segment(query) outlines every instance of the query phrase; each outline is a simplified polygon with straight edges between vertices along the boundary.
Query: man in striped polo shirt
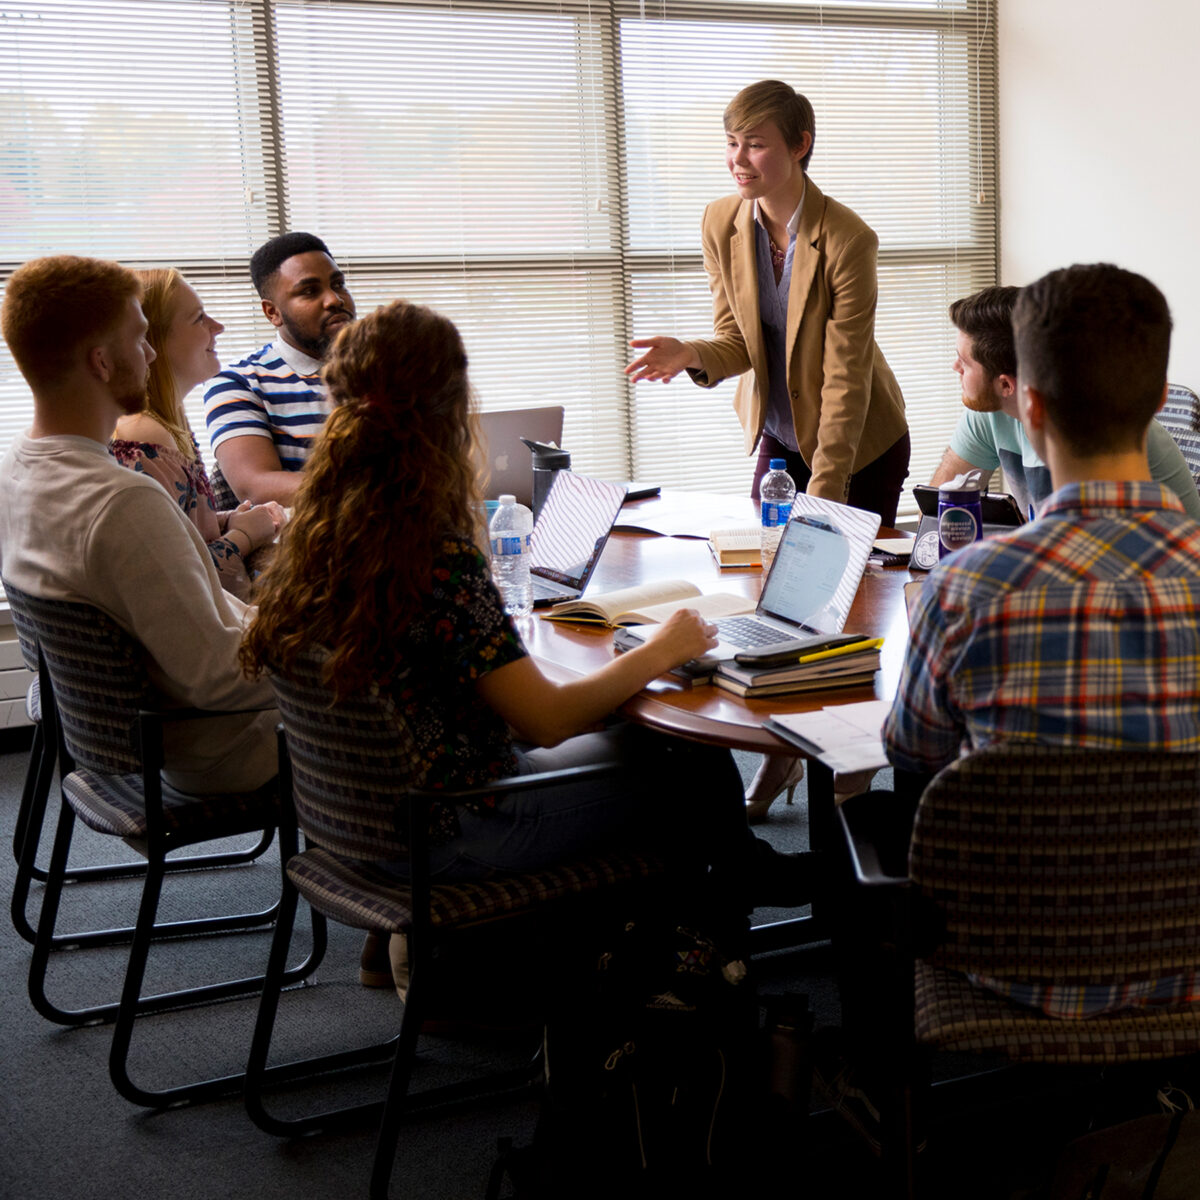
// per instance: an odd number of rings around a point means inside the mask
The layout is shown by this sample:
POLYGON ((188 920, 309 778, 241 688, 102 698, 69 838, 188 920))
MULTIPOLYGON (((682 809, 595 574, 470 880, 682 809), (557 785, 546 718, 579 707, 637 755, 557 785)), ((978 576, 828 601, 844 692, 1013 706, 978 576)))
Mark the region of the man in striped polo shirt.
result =
POLYGON ((269 240, 251 257, 250 272, 265 314, 278 331, 275 341, 218 373, 206 386, 205 415, 212 448, 222 473, 239 499, 262 503, 270 499, 289 506, 293 501, 310 447, 331 408, 320 373, 324 357, 338 331, 355 317, 355 308, 342 273, 321 239, 309 233, 293 232, 269 240))

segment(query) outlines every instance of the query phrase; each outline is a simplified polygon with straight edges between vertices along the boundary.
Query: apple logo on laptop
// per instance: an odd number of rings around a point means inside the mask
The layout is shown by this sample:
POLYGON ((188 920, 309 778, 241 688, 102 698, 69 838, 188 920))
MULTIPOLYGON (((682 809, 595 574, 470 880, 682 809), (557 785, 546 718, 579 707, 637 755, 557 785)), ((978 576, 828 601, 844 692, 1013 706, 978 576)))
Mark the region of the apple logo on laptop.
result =
POLYGON ((501 454, 496 457, 495 462, 495 470, 502 472, 507 471, 509 466, 509 456, 506 454, 501 454))

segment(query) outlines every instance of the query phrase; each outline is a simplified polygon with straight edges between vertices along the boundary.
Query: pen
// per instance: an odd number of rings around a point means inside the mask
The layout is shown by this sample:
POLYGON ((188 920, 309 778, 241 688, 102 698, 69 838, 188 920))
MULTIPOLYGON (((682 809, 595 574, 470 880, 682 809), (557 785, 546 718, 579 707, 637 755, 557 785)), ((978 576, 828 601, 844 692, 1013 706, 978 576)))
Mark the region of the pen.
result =
POLYGON ((882 647, 884 638, 865 638, 859 641, 841 646, 816 652, 799 657, 796 662, 801 664, 844 655, 862 650, 882 647))

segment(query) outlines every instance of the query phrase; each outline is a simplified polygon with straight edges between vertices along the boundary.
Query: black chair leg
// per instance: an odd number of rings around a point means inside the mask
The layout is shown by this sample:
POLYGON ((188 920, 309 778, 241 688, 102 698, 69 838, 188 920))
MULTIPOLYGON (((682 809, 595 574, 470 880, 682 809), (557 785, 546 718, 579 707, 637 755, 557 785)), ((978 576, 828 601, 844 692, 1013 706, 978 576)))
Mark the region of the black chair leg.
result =
MULTIPOLYGON (((33 798, 38 792, 38 783, 41 776, 46 758, 46 740, 42 725, 39 721, 33 727, 33 736, 29 753, 29 760, 14 828, 12 846, 14 861, 20 861, 33 798)), ((50 766, 53 770, 53 760, 51 756, 50 766)))
MULTIPOLYGON (((29 995, 36 1012, 56 1024, 75 1026, 115 1022, 122 1006, 120 1001, 74 1009, 62 1008, 47 997, 46 984, 51 951, 67 947, 110 945, 135 939, 138 926, 59 936, 55 931, 76 817, 70 805, 63 803, 59 816, 29 972, 29 995)), ((148 938, 153 939, 190 934, 209 934, 260 927, 274 921, 280 903, 276 901, 270 908, 250 913, 153 924, 148 938)), ((259 989, 261 977, 256 977, 137 999, 135 1015, 222 998, 259 989)), ((142 921, 152 891, 155 911, 165 869, 160 853, 158 863, 148 866, 138 921, 142 921)), ((143 971, 148 944, 141 949, 143 971)), ((316 968, 306 960, 306 974, 316 968)))
MULTIPOLYGON (((109 1062, 111 1078, 117 1091, 130 1102, 149 1108, 157 1108, 194 1103, 235 1092, 243 1086, 245 1072, 241 1071, 201 1081, 160 1089, 146 1089, 134 1082, 129 1074, 128 1061, 135 1021, 140 1016, 163 1009, 210 1002, 261 990, 266 982, 266 975, 253 976, 142 998, 141 991, 150 949, 161 928, 155 922, 165 872, 161 856, 155 856, 148 873, 121 996, 116 1016, 109 1062)), ((325 926, 314 923, 312 946, 306 958, 295 967, 281 970, 279 987, 300 982, 312 973, 323 959, 326 947, 325 926)), ((282 899, 274 909, 282 910, 282 899)))
POLYGON ((65 1019, 68 1014, 51 1003, 45 995, 45 984, 50 954, 54 946, 53 930, 57 919, 63 884, 63 873, 69 853, 75 817, 69 806, 64 804, 59 815, 37 930, 30 962, 28 985, 29 996, 36 1011, 51 1021, 67 1024, 90 1024, 99 1022, 99 1017, 81 1015, 79 1020, 65 1019))
POLYGON ((396 1156, 401 1122, 405 1114, 409 1085, 416 1053, 416 1046, 422 1020, 421 999, 423 992, 415 970, 410 980, 390 1078, 379 1129, 370 1182, 369 1193, 370 1200, 387 1200, 396 1156))
POLYGON ((55 764, 53 755, 48 753, 43 725, 36 726, 29 770, 24 785, 14 832, 13 848, 16 861, 16 870, 10 904, 11 919, 18 935, 31 944, 35 941, 36 932, 27 915, 28 899, 32 881, 45 882, 49 873, 36 865, 36 856, 43 826, 48 797, 53 783, 55 764))
MULTIPOLYGON (((399 1036, 378 1044, 268 1067, 269 1056, 282 991, 286 981, 284 967, 290 948, 299 896, 290 883, 285 883, 245 1074, 244 1095, 248 1115, 257 1127, 276 1136, 296 1136, 358 1121, 381 1112, 383 1101, 377 1101, 288 1120, 278 1118, 268 1111, 264 1102, 264 1086, 299 1079, 318 1073, 386 1063, 393 1053, 399 1036)), ((314 941, 319 936, 324 945, 327 925, 325 916, 311 909, 314 941)))

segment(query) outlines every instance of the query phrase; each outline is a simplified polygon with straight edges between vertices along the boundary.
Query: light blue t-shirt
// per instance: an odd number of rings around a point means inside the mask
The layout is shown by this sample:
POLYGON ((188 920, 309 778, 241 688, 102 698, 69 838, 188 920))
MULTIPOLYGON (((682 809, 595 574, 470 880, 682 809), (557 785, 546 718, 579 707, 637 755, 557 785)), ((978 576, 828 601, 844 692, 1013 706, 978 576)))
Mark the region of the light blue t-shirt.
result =
MULTIPOLYGON (((1049 469, 1036 453, 1019 420, 999 411, 984 413, 964 410, 950 442, 951 451, 972 466, 986 470, 1003 469, 1006 489, 1015 497, 1023 513, 1032 517, 1053 489, 1049 469)), ((1168 432, 1155 420, 1151 420, 1147 441, 1147 452, 1152 479, 1168 488, 1177 495, 1188 515, 1200 521, 1200 493, 1180 450, 1168 432)))

